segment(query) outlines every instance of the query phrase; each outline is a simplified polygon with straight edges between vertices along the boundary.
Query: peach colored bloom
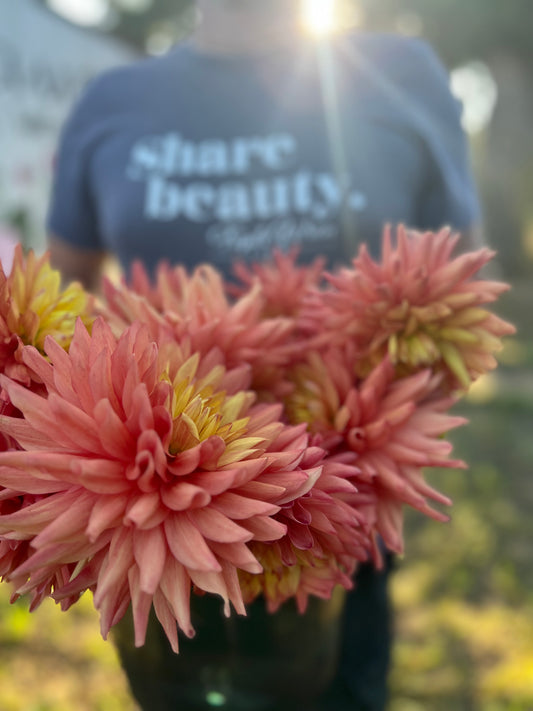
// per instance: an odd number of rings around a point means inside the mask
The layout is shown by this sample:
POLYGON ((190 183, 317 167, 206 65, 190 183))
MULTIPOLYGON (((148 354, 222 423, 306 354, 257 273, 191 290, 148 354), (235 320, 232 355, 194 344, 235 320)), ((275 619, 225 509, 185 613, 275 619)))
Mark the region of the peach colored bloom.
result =
POLYGON ((28 385, 32 377, 27 368, 21 361, 20 354, 23 345, 35 345, 42 353, 45 339, 50 334, 62 347, 67 348, 73 333, 76 319, 81 316, 88 325, 91 320, 90 313, 92 300, 79 284, 73 283, 61 290, 60 273, 50 267, 48 253, 37 258, 31 249, 25 257, 21 245, 16 245, 12 267, 8 276, 0 267, 0 371, 28 385))
POLYGON ((357 474, 352 478, 359 492, 350 500, 381 536, 390 549, 399 552, 403 551, 402 528, 402 510, 405 503, 438 520, 447 520, 446 516, 429 505, 427 498, 449 505, 450 500, 425 483, 423 472, 424 467, 463 467, 464 463, 449 458, 452 445, 441 437, 447 431, 464 423, 465 419, 447 414, 454 399, 435 395, 440 378, 426 369, 414 375, 398 379, 389 360, 385 359, 364 379, 358 382, 354 375, 354 358, 350 349, 332 348, 321 354, 313 352, 308 355, 307 361, 296 366, 292 375, 295 389, 287 399, 286 409, 290 422, 306 422, 310 432, 321 433, 324 448, 333 453, 346 450, 356 453, 357 474))
POLYGON ((480 375, 496 367, 496 361, 492 354, 501 348, 501 337, 515 332, 513 327, 484 308, 509 288, 507 284, 472 278, 495 254, 487 248, 455 257, 451 256, 459 238, 445 229, 437 233, 421 233, 398 227, 396 247, 392 245, 390 230, 385 231, 381 262, 373 261, 363 244, 351 269, 342 269, 328 277, 333 289, 315 295, 308 304, 303 319, 303 325, 319 335, 324 343, 352 341, 359 351, 358 372, 364 376, 388 354, 400 373, 410 373, 429 366, 447 373, 450 388, 466 388, 480 375))
POLYGON ((355 457, 352 453, 346 452, 337 456, 324 459, 322 472, 313 486, 304 496, 282 505, 279 513, 273 516, 287 527, 287 534, 278 541, 266 543, 252 543, 251 548, 264 570, 259 576, 240 571, 240 580, 245 602, 249 602, 259 595, 264 595, 269 611, 274 613, 289 597, 295 597, 300 612, 305 611, 309 594, 328 600, 336 584, 348 589, 353 586, 352 578, 357 562, 368 559, 372 543, 369 529, 362 513, 349 502, 358 494, 350 480, 357 472, 353 465, 355 457))
POLYGON ((193 349, 204 354, 215 344, 223 353, 228 369, 247 362, 251 368, 253 389, 260 392, 272 391, 290 357, 289 337, 294 327, 293 318, 263 318, 264 299, 258 284, 235 302, 229 297, 221 274, 208 265, 199 266, 190 274, 181 266, 171 267, 163 262, 157 271, 155 285, 151 284, 142 265, 134 265, 131 286, 103 283, 106 302, 105 318, 120 329, 137 320, 147 323, 153 336, 166 332, 180 342, 184 337, 189 338, 193 349))
POLYGON ((248 266, 243 263, 237 263, 234 267, 234 272, 242 285, 229 285, 228 289, 233 295, 242 296, 252 289, 256 283, 260 283, 261 293, 264 299, 263 317, 289 316, 293 317, 298 314, 304 299, 310 288, 319 286, 323 278, 323 270, 326 261, 322 258, 318 258, 308 265, 300 265, 296 263, 298 251, 294 249, 285 254, 279 250, 274 250, 271 262, 259 263, 248 266))
POLYGON ((324 451, 309 445, 304 425, 288 426, 279 421, 282 406, 254 404, 255 395, 248 391, 248 368, 226 369, 216 348, 201 356, 185 342, 154 342, 145 326, 133 324, 117 339, 102 319, 95 320, 91 336, 79 320, 68 353, 50 337, 45 343, 46 358, 33 347, 23 348, 22 361, 42 379, 46 394, 33 393, 3 375, 0 382, 25 419, 0 417, 1 431, 16 439, 22 450, 0 453, 0 485, 33 501, 12 512, 0 511, 0 531, 3 541, 27 542, 27 556, 16 568, 6 559, 7 577, 15 583, 17 592, 30 592, 37 602, 53 589, 53 596, 69 605, 86 589, 92 589, 104 636, 132 604, 137 645, 142 645, 151 604, 175 650, 179 649, 175 621, 186 635, 193 635, 188 604, 191 587, 222 596, 228 615, 231 603, 240 614, 245 613, 237 570, 259 575, 263 570, 248 544, 281 539, 288 526, 274 517, 285 506, 307 494, 321 473, 324 451))

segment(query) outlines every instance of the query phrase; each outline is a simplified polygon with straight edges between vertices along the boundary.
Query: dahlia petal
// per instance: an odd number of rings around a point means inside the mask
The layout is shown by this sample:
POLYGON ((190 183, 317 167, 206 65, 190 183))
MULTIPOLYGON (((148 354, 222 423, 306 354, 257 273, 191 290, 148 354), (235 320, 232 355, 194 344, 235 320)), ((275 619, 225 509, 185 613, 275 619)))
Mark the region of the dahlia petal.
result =
POLYGON ((403 527, 403 514, 401 504, 393 500, 387 499, 388 500, 380 499, 380 503, 378 509, 378 528, 385 544, 388 549, 400 555, 403 554, 404 548, 402 531, 403 527))
MULTIPOLYGON (((387 442, 386 449, 387 456, 398 462, 404 462, 421 466, 430 466, 432 463, 427 451, 427 446, 420 451, 415 449, 409 445, 404 445, 398 441, 387 442)), ((448 442, 442 444, 447 444, 451 447, 448 442)))
POLYGON ((189 519, 205 538, 222 543, 243 542, 250 540, 253 537, 251 533, 234 522, 222 513, 212 508, 207 508, 191 509, 187 514, 189 519))
MULTIPOLYGON (((90 337, 86 337, 89 335, 83 324, 79 318, 76 324, 76 334, 77 338, 74 339, 76 346, 80 340, 85 349, 85 355, 84 359, 92 366, 102 351, 112 351, 115 347, 117 343, 110 327, 102 317, 97 317, 93 323, 90 337)), ((132 331, 138 330, 140 326, 136 326, 132 331)))
POLYGON ((256 516, 243 522, 243 526, 247 528, 253 535, 253 539, 257 541, 274 541, 279 539, 287 533, 287 526, 284 524, 272 518, 264 516, 256 516))
MULTIPOLYGON (((353 481, 348 481, 340 476, 333 476, 328 473, 323 473, 320 478, 320 488, 328 492, 328 494, 353 494, 357 491, 353 481)), ((352 477, 354 473, 352 468, 350 467, 352 477)), ((355 474, 359 475, 359 470, 357 470, 355 474)))
POLYGON ((239 488, 239 494, 252 498, 262 499, 266 501, 271 501, 277 504, 286 491, 284 486, 275 485, 261 481, 250 481, 239 488))
POLYGON ((484 248, 475 252, 471 252, 460 255, 452 261, 446 264, 434 274, 434 278, 432 286, 432 293, 435 298, 440 298, 441 295, 452 290, 454 285, 466 280, 480 270, 482 266, 491 260, 496 253, 486 248, 484 248))
POLYGON ((171 486, 161 489, 161 500, 167 507, 175 511, 184 511, 193 508, 201 508, 209 505, 212 496, 203 489, 187 482, 177 482, 171 486))
POLYGON ((98 575, 98 568, 105 555, 102 550, 92 558, 90 562, 85 564, 80 570, 78 566, 67 582, 60 587, 55 587, 53 593, 52 597, 56 602, 69 597, 77 596, 90 589, 96 584, 98 575))
POLYGON ((131 531, 126 528, 118 528, 112 535, 108 554, 100 569, 98 580, 94 596, 94 603, 96 608, 99 609, 107 598, 116 596, 119 590, 125 585, 128 578, 128 571, 135 563, 133 552, 133 545, 131 531))
POLYGON ((76 489, 50 495, 31 504, 13 513, 0 516, 0 533, 5 534, 9 533, 13 527, 17 533, 25 535, 27 534, 36 535, 48 525, 55 520, 59 512, 63 511, 74 505, 81 491, 76 489))
POLYGON ((203 468, 208 469, 220 466, 223 466, 222 458, 224 453, 226 450, 226 445, 224 441, 221 437, 214 435, 200 443, 200 463, 203 468))
POLYGON ((225 373, 222 385, 225 391, 230 395, 235 393, 240 390, 246 390, 250 387, 251 375, 251 369, 249 364, 245 363, 246 364, 239 364, 235 367, 225 373))
POLYGON ((135 499, 131 501, 124 519, 130 522, 142 529, 147 529, 159 524, 165 519, 166 513, 160 505, 160 494, 157 490, 149 493, 143 493, 135 499))
POLYGON ((99 435, 101 443, 105 451, 114 458, 125 460, 130 459, 132 451, 135 451, 136 443, 134 439, 114 410, 108 399, 97 402, 94 409, 94 417, 100 426, 99 435))
MULTIPOLYGON (((265 427, 274 423, 279 427, 279 421, 282 415, 282 406, 279 404, 257 404, 253 410, 253 422, 250 424, 253 426, 249 430, 253 432, 262 430, 265 427)), ((283 428, 279 428, 280 434, 283 428)))
MULTIPOLYGON (((230 467, 217 470, 213 472, 204 471, 198 471, 188 477, 189 482, 207 491, 213 496, 221 493, 229 489, 244 486, 253 479, 264 468, 266 463, 263 459, 234 462, 230 467)), ((279 493, 279 487, 275 488, 279 493)), ((254 498, 262 498, 260 495, 254 498)))
POLYGON ((174 616, 181 630, 191 639, 194 635, 194 630, 191 624, 190 613, 190 600, 191 582, 190 577, 183 566, 175 559, 169 556, 166 563, 160 585, 160 588, 172 610, 174 616))
POLYGON ((150 610, 152 605, 152 595, 147 593, 141 589, 139 569, 133 565, 128 572, 128 579, 131 597, 131 605, 133 617, 135 644, 136 648, 144 645, 146 637, 146 632, 150 610))
POLYGON ((283 451, 270 454, 268 452, 266 455, 268 463, 269 472, 275 472, 277 469, 282 470, 296 467, 301 461, 304 455, 305 449, 302 449, 294 451, 283 451))
MULTIPOLYGON (((34 346, 28 346, 23 347, 22 354, 22 358, 25 365, 32 370, 45 385, 49 386, 54 382, 55 376, 51 365, 34 346)), ((59 346, 59 350, 65 355, 64 349, 59 346)), ((68 384, 65 388, 66 393, 68 393, 68 384)), ((65 378, 67 384, 69 379, 65 378)), ((68 367, 65 374, 68 373, 68 367)))
POLYGON ((122 401, 122 405, 126 413, 130 413, 126 421, 126 425, 134 437, 138 436, 143 432, 149 430, 153 430, 154 426, 153 412, 146 385, 142 382, 138 382, 138 376, 131 367, 125 381, 122 401))
MULTIPOLYGON (((297 500, 292 503, 291 509, 285 512, 286 517, 291 519, 299 524, 303 524, 307 526, 311 523, 312 519, 311 512, 302 504, 300 500, 297 500)), ((306 504, 313 503, 308 501, 307 501, 306 504)))
POLYGON ((31 555, 13 572, 13 576, 24 576, 25 578, 35 570, 42 567, 49 569, 59 565, 71 563, 76 563, 82 559, 91 557, 99 550, 98 546, 107 544, 106 541, 98 542, 98 545, 93 545, 83 542, 76 544, 72 542, 54 543, 44 546, 31 555))
POLYGON ((48 407, 44 407, 43 399, 41 397, 41 409, 43 413, 40 418, 36 418, 35 412, 31 412, 22 408, 26 418, 44 433, 48 432, 55 433, 54 439, 58 440, 58 430, 62 433, 62 440, 70 442, 70 446, 75 445, 77 452, 81 449, 92 454, 103 454, 98 431, 94 419, 77 407, 62 399, 54 393, 50 393, 46 402, 48 407), (43 418, 49 417, 48 423, 44 426, 43 418), (57 428, 56 422, 61 422, 61 429, 57 428), (50 413, 45 412, 49 407, 50 413))
POLYGON ((279 511, 281 507, 265 501, 249 498, 233 492, 225 492, 213 498, 212 507, 232 519, 238 520, 247 518, 257 515, 273 515, 279 511))
MULTIPOLYGON (((137 456, 136 458, 144 456, 149 456, 157 473, 158 473, 162 480, 166 480, 168 467, 167 464, 167 457, 158 433, 154 430, 148 429, 144 429, 138 437, 136 442, 137 456)), ((139 487, 142 488, 141 482, 138 482, 139 487)), ((131 449, 130 456, 131 458, 131 449)))
POLYGON ((91 397, 89 402, 97 403, 101 400, 112 400, 114 408, 117 409, 118 403, 113 387, 111 375, 111 348, 108 346, 101 349, 94 361, 90 365, 89 371, 86 379, 90 390, 91 397))
POLYGON ((43 433, 35 429, 33 425, 29 421, 10 417, 4 415, 0 415, 0 428, 3 433, 11 437, 17 441, 19 445, 26 449, 52 450, 57 449, 57 443, 47 433, 43 433))
POLYGON ((312 512, 312 516, 311 521, 314 529, 323 533, 334 535, 337 533, 336 528, 332 524, 327 516, 320 510, 314 509, 312 512))
POLYGON ((72 471, 79 476, 79 484, 96 493, 105 494, 123 494, 130 490, 131 486, 124 476, 124 467, 122 463, 107 459, 88 459, 78 458, 71 461, 72 471))
MULTIPOLYGON (((9 476, 9 470, 18 471, 20 475, 27 475, 31 474, 31 478, 53 481, 54 479, 71 478, 68 459, 63 452, 60 453, 48 451, 25 451, 18 450, 14 451, 0 452, 0 469, 6 469, 5 475, 9 476)), ((7 483, 3 486, 9 486, 7 483)))
POLYGON ((235 480, 239 478, 240 472, 236 469, 226 469, 209 472, 198 471, 191 474, 188 478, 189 483, 207 492, 212 496, 214 496, 234 486, 235 480))
POLYGON ((286 489, 286 494, 279 499, 276 503, 282 505, 298 497, 302 497, 309 492, 320 478, 322 471, 322 467, 317 467, 307 471, 305 480, 291 487, 287 486, 286 489))
POLYGON ((198 529, 188 518, 185 514, 175 513, 165 519, 164 528, 168 545, 174 557, 190 571, 221 571, 221 566, 207 545, 204 538, 198 529))
POLYGON ((224 600, 224 613, 227 618, 230 614, 230 600, 229 595, 224 577, 221 572, 190 571, 191 579, 193 583, 198 589, 211 594, 219 595, 224 600))
POLYGON ((33 547, 40 548, 55 542, 84 540, 84 530, 88 522, 92 505, 94 502, 94 497, 93 493, 80 491, 78 495, 68 508, 57 515, 51 523, 39 533, 35 537, 32 542, 33 547))
POLYGON ((195 446, 180 452, 175 457, 172 461, 168 463, 168 469, 171 474, 177 477, 189 474, 195 470, 199 465, 201 453, 200 445, 195 446))
MULTIPOLYGON (((221 561, 222 569, 222 574, 224 578, 228 592, 229 598, 233 605, 238 615, 246 615, 246 611, 243 600, 241 588, 236 568, 232 565, 223 560, 221 561)), ((225 610, 226 616, 229 616, 229 609, 225 610)))
POLYGON ((319 465, 323 464, 325 450, 321 447, 313 446, 309 446, 305 451, 302 458, 301 463, 301 468, 306 469, 310 469, 319 465))
POLYGON ((138 584, 141 591, 150 595, 154 594, 160 582, 165 565, 167 554, 166 540, 163 531, 161 527, 156 527, 146 531, 136 530, 133 535, 133 551, 135 559, 137 563, 139 574, 138 584))
POLYGON ((220 457, 218 458, 217 465, 221 467, 230 465, 234 462, 245 458, 258 451, 258 446, 264 444, 265 439, 261 437, 242 437, 228 444, 220 457))
POLYGON ((130 605, 131 599, 128 582, 128 570, 124 571, 124 581, 122 585, 118 584, 109 591, 98 606, 94 605, 100 614, 100 630, 102 638, 106 640, 110 629, 121 620, 130 605))
POLYGON ((302 451, 306 448, 308 441, 308 436, 306 432, 306 426, 304 422, 302 424, 287 428, 284 429, 277 438, 275 442, 275 447, 280 451, 288 449, 294 449, 302 451))
POLYGON ((307 525, 302 525, 295 522, 292 522, 288 525, 287 534, 292 544, 297 548, 303 550, 310 550, 315 544, 315 540, 312 533, 307 525))
POLYGON ((263 572, 263 568, 249 549, 245 544, 240 542, 230 543, 221 543, 214 541, 209 544, 220 561, 224 560, 238 568, 253 574, 258 574, 263 572))
POLYGON ((128 501, 119 496, 105 496, 97 499, 93 505, 85 532, 91 542, 95 541, 99 535, 109 528, 118 526, 123 517, 124 511, 128 501))
POLYGON ((442 504, 449 506, 453 503, 451 499, 429 485, 424 479, 421 470, 416 467, 404 466, 402 468, 402 473, 421 495, 432 499, 442 504))
POLYGON ((422 407, 413 416, 410 421, 410 426, 415 431, 420 432, 429 437, 437 437, 451 430, 468 423, 468 419, 462 417, 439 412, 422 407))
POLYGON ((176 620, 171 607, 163 594, 158 590, 156 590, 153 599, 154 610, 158 620, 161 624, 174 653, 179 654, 179 645, 176 620))

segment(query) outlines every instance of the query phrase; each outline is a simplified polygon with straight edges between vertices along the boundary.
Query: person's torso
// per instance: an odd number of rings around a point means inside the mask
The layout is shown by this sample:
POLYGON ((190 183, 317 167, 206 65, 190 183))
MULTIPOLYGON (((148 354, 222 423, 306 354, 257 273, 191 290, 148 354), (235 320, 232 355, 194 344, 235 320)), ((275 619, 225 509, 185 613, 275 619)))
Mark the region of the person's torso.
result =
POLYGON ((329 54, 326 47, 251 61, 233 59, 219 60, 180 47, 163 60, 148 61, 136 84, 120 101, 120 109, 110 112, 100 130, 90 165, 91 188, 103 242, 126 266, 138 257, 152 269, 161 258, 191 267, 207 260, 228 273, 233 260, 253 261, 266 259, 275 247, 285 250, 297 244, 304 262, 321 253, 331 266, 354 255, 357 244, 365 240, 375 251, 385 222, 414 224, 424 180, 424 148, 420 137, 391 111, 391 100, 381 82, 369 82, 368 67, 362 72, 357 55, 338 50, 329 54))

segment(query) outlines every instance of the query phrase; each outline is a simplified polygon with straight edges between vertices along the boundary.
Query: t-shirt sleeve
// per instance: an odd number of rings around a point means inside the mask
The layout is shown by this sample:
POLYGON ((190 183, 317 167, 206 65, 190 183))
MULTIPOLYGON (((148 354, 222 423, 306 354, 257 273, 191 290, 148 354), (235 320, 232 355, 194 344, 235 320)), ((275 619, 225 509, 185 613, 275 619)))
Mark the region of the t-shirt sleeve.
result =
POLYGON ((413 41, 411 45, 410 71, 407 80, 410 85, 410 93, 414 98, 413 107, 427 154, 426 173, 419 205, 418 226, 423 229, 437 229, 447 224, 458 230, 468 229, 481 221, 481 211, 471 166, 468 140, 461 124, 461 103, 452 95, 448 73, 431 48, 424 41, 413 41))
POLYGON ((96 80, 92 81, 86 88, 75 104, 61 131, 57 152, 55 158, 53 183, 47 218, 47 231, 71 245, 90 250, 103 250, 98 229, 98 221, 90 184, 90 159, 97 131, 97 95, 96 80))

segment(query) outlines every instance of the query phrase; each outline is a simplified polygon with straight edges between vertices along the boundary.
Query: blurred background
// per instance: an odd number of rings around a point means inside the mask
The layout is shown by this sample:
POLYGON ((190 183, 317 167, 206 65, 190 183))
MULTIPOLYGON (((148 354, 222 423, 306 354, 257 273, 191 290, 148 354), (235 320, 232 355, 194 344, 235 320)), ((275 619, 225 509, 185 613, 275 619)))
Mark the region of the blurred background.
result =
MULTIPOLYGON (((454 435, 456 454, 470 464, 468 472, 437 472, 432 481, 455 500, 450 524, 443 525, 408 514, 406 556, 398 565, 393 582, 396 628, 390 711, 533 711, 533 703, 533 371, 533 99, 533 2, 529 0, 324 0, 309 0, 309 30, 321 33, 348 26, 422 36, 430 42, 449 70, 452 90, 463 103, 463 122, 471 142, 474 169, 483 205, 486 240, 498 253, 494 269, 497 278, 510 282, 513 290, 500 301, 497 312, 518 326, 518 335, 507 342, 498 372, 482 379, 459 409, 472 423, 454 435)), ((0 0, 0 231, 40 250, 45 248, 44 221, 58 133, 70 106, 87 80, 105 68, 145 55, 162 53, 191 32, 197 18, 192 0, 0 0)), ((11 711, 135 711, 113 647, 99 638, 97 617, 88 598, 64 616, 50 601, 30 616, 23 601, 10 607, 7 585, 0 588, 0 710, 11 711)))

